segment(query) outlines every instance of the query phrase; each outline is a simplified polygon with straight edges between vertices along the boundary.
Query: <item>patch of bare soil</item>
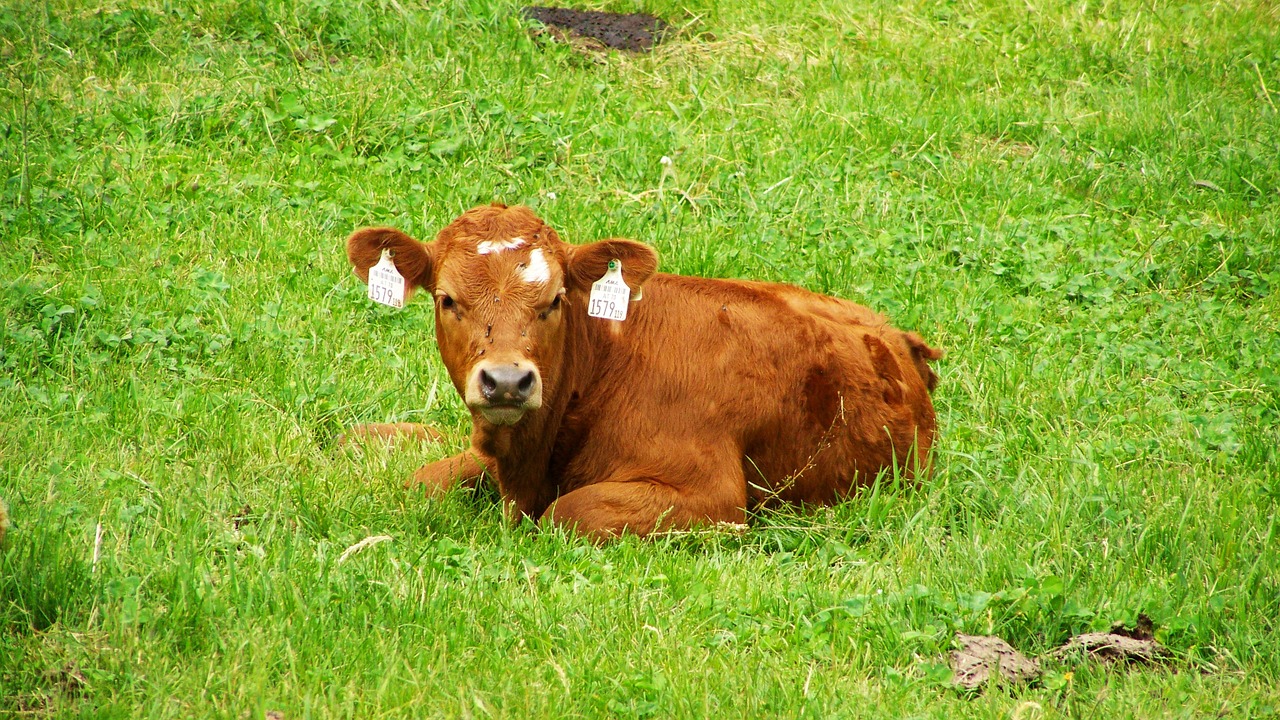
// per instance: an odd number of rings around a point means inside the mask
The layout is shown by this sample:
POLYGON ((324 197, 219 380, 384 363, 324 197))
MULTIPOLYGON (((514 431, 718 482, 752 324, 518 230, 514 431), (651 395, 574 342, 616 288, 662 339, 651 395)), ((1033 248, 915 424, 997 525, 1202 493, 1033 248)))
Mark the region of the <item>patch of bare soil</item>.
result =
POLYGON ((67 696, 78 696, 84 693, 88 685, 87 679, 74 662, 68 662, 62 668, 47 670, 42 674, 45 680, 67 696))
POLYGON ((669 26, 666 22, 654 16, 642 13, 623 14, 597 11, 583 11, 564 8, 530 6, 523 9, 524 16, 537 21, 554 30, 582 38, 594 39, 606 47, 637 52, 647 52, 662 39, 669 26))
POLYGON ((251 522, 255 519, 254 513, 251 505, 246 503, 240 511, 230 516, 229 519, 234 529, 239 530, 242 526, 251 522))

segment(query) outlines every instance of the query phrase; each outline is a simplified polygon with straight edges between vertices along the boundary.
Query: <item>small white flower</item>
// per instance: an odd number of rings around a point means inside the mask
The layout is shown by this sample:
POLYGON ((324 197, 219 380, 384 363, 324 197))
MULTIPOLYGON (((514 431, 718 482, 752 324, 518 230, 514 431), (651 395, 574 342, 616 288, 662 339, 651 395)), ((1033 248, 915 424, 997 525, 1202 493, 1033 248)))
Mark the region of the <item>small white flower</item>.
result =
POLYGON ((548 199, 553 200, 555 200, 557 197, 556 193, 550 190, 547 194, 548 199))
POLYGON ((672 164, 672 159, 668 156, 663 155, 660 160, 660 164, 668 166, 672 164))

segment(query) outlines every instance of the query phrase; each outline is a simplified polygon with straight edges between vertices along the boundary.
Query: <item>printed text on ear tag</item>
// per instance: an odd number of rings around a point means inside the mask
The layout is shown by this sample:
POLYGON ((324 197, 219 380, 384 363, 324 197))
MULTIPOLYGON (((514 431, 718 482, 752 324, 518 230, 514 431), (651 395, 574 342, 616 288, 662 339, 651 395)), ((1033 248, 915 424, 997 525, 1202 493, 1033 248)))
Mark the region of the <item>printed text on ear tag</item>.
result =
POLYGON ((601 279, 593 283, 588 304, 588 316, 620 321, 627 319, 628 304, 631 297, 630 288, 624 283, 620 261, 615 259, 610 261, 608 270, 601 279))
POLYGON ((396 308, 404 307, 405 289, 405 281, 398 271, 391 258, 391 253, 389 249, 383 249, 381 257, 377 264, 370 268, 368 275, 368 297, 375 302, 396 308))

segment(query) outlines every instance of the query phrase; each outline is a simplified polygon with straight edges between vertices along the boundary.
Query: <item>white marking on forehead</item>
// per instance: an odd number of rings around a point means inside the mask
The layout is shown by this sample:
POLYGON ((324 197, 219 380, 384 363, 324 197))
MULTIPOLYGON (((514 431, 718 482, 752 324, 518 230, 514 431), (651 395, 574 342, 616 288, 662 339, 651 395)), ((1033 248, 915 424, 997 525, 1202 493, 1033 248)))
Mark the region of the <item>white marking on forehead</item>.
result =
POLYGON ((536 248, 531 252, 528 264, 520 273, 520 277, 527 283, 546 284, 550 279, 551 275, 549 266, 544 257, 543 252, 540 248, 536 248))
POLYGON ((479 242, 477 246, 477 253, 483 255, 508 250, 516 249, 525 245, 526 243, 522 237, 514 237, 508 240, 487 240, 479 242))

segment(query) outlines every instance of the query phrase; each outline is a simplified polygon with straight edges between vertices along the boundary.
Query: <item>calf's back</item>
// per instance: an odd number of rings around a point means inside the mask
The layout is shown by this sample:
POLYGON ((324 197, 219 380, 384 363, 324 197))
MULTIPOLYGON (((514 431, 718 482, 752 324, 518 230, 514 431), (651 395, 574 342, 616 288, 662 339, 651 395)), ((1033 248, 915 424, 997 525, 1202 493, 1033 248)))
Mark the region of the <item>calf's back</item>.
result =
POLYGON ((774 502, 829 503, 896 464, 908 478, 926 463, 936 426, 928 389, 935 379, 926 361, 939 355, 915 336, 893 328, 881 316, 855 304, 784 285, 655 274, 645 285, 644 301, 634 304, 626 321, 593 323, 587 336, 599 361, 574 384, 584 388, 567 410, 553 455, 563 495, 605 477, 666 478, 688 493, 710 493, 744 499, 750 505, 774 502))

